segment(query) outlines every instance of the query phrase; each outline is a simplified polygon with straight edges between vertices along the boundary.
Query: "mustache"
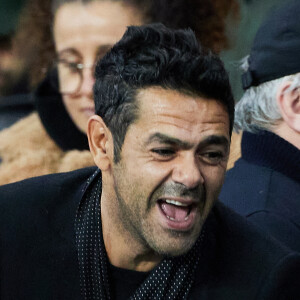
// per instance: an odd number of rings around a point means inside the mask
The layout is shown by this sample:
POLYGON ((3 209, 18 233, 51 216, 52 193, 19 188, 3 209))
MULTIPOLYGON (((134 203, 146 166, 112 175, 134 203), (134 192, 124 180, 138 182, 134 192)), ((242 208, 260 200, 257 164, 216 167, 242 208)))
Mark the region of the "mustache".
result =
POLYGON ((205 195, 205 191, 203 186, 199 185, 193 188, 188 188, 184 185, 179 183, 171 182, 168 183, 165 183, 158 187, 154 193, 154 195, 153 193, 154 199, 158 199, 164 196, 170 196, 184 198, 190 199, 199 200, 205 195))

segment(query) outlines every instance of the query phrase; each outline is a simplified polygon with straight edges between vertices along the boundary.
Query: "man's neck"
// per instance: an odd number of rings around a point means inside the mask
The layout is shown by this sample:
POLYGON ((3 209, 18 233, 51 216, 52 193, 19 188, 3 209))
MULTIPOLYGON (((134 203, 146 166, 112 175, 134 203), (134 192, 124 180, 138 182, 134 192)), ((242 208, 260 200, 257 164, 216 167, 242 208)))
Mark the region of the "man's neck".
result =
POLYGON ((116 196, 106 194, 103 189, 101 199, 101 214, 103 237, 106 250, 110 263, 115 266, 120 268, 144 272, 150 271, 162 260, 162 256, 159 255, 140 241, 133 237, 118 221, 119 217, 116 213, 118 210, 116 196), (109 201, 105 200, 109 198, 109 201))
POLYGON ((285 122, 281 122, 279 125, 274 128, 273 132, 277 135, 284 139, 294 146, 300 150, 300 133, 298 132, 297 132, 288 126, 285 122))

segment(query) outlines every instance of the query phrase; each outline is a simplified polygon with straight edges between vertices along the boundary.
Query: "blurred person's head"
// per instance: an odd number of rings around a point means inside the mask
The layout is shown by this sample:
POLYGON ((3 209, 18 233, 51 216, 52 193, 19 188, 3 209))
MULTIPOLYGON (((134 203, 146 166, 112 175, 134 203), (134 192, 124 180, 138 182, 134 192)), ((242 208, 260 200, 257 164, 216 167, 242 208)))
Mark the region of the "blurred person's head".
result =
POLYGON ((85 1, 73 0, 29 0, 20 23, 20 28, 16 38, 16 43, 23 57, 28 58, 28 64, 31 71, 31 80, 33 87, 45 77, 45 72, 53 65, 53 61, 58 62, 59 88, 62 94, 65 106, 73 121, 80 130, 85 132, 87 119, 93 112, 92 90, 93 80, 93 65, 99 55, 103 55, 115 41, 119 39, 128 25, 137 25, 144 23, 161 22, 172 28, 192 28, 203 45, 212 48, 216 53, 228 45, 225 33, 225 19, 232 12, 236 12, 237 5, 236 0, 226 1, 225 5, 221 0, 213 1, 209 0, 201 1, 195 0, 191 1, 127 0, 89 0, 85 1), (70 76, 74 70, 79 77, 73 80, 70 76))
POLYGON ((120 39, 128 26, 133 24, 140 25, 142 18, 142 14, 131 6, 121 2, 109 1, 105 0, 103 1, 87 1, 83 3, 78 1, 68 2, 60 5, 55 14, 53 30, 56 52, 56 64, 58 71, 59 85, 59 89, 62 95, 64 105, 74 123, 82 132, 86 131, 87 122, 88 118, 94 114, 93 88, 94 80, 94 68, 96 61, 106 53, 111 48, 114 43, 120 39))
POLYGON ((293 1, 272 12, 258 30, 249 56, 244 59, 241 66, 243 71, 242 79, 243 87, 245 91, 243 96, 236 106, 235 129, 255 133, 259 130, 265 130, 273 132, 296 146, 300 149, 300 61, 298 56, 300 49, 300 25, 296 18, 300 12, 300 5, 299 1, 293 1))
POLYGON ((14 53, 13 48, 12 37, 13 33, 0 35, 0 96, 8 96, 16 93, 23 92, 27 91, 26 87, 27 85, 25 81, 23 82, 24 77, 23 76, 24 70, 23 72, 23 67, 22 62, 14 53))
POLYGON ((4 94, 5 94, 5 90, 11 79, 11 75, 10 68, 12 58, 11 45, 11 39, 9 35, 3 35, 1 36, 0 37, 0 96, 4 94))

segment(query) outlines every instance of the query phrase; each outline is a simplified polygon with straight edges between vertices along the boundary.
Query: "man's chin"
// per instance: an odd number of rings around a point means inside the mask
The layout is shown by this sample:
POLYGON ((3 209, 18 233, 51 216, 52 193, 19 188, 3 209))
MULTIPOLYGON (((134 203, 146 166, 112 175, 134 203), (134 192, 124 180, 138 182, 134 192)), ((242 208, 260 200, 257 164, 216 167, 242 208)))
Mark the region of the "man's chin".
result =
POLYGON ((191 249, 194 245, 197 239, 198 238, 185 239, 177 238, 176 240, 172 239, 168 242, 167 243, 168 239, 165 239, 164 243, 159 245, 152 245, 152 249, 160 255, 174 257, 183 255, 190 251, 191 249))

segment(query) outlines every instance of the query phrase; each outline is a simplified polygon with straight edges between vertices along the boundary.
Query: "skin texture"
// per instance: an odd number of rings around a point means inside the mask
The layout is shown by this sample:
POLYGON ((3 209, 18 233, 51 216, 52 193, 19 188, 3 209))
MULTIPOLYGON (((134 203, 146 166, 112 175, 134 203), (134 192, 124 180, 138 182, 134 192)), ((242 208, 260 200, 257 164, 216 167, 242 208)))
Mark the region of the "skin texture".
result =
MULTIPOLYGON (((75 94, 63 96, 63 102, 71 118, 80 131, 86 132, 88 118, 94 114, 94 106, 92 89, 94 82, 93 69, 92 67, 97 57, 104 55, 106 51, 120 39, 125 31, 127 26, 132 25, 141 25, 141 15, 131 8, 115 2, 105 1, 96 1, 83 6, 78 3, 69 3, 62 6, 57 11, 54 24, 54 35, 58 57, 66 60, 70 62, 81 63, 89 67, 83 69, 83 80, 81 88, 75 94)), ((64 86, 64 82, 60 80, 60 85, 64 86)))
POLYGON ((229 149, 229 116, 223 105, 212 99, 205 99, 195 96, 190 96, 174 91, 155 87, 145 89, 139 92, 137 99, 139 107, 139 118, 128 128, 121 153, 121 160, 116 165, 113 160, 113 142, 111 133, 99 116, 95 116, 90 119, 88 132, 90 146, 95 162, 102 171, 103 189, 101 198, 102 216, 102 222, 105 246, 110 260, 113 265, 123 268, 144 271, 150 270, 157 265, 165 254, 175 256, 187 252, 195 242, 208 215, 220 191, 226 169, 229 149), (169 198, 184 202, 193 203, 193 220, 188 226, 174 229, 177 225, 168 220, 162 212, 158 202, 159 198, 169 198))
POLYGON ((299 88, 291 89, 290 90, 291 82, 287 81, 282 84, 279 88, 277 92, 276 98, 278 107, 280 111, 282 118, 278 123, 273 129, 274 133, 286 140, 300 150, 300 92, 299 88))

